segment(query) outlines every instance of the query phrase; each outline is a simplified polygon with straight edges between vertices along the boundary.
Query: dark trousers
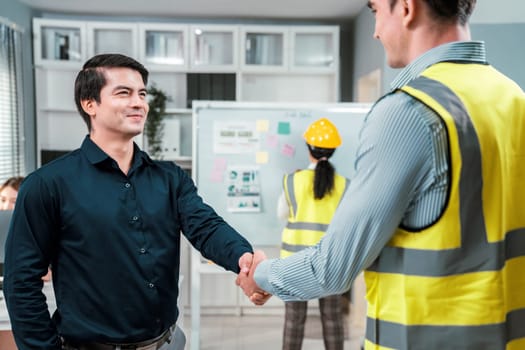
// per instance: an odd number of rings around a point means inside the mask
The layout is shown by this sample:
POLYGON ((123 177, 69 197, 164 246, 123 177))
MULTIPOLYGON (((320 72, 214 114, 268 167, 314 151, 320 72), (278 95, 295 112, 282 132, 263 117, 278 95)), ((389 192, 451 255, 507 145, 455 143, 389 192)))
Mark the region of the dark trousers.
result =
MULTIPOLYGON (((319 306, 321 317, 325 349, 330 350, 343 350, 344 344, 344 331, 341 295, 336 295, 319 299, 319 306)), ((300 301, 296 302, 285 302, 285 321, 283 335, 283 350, 300 350, 302 346, 307 313, 307 302, 300 301)))

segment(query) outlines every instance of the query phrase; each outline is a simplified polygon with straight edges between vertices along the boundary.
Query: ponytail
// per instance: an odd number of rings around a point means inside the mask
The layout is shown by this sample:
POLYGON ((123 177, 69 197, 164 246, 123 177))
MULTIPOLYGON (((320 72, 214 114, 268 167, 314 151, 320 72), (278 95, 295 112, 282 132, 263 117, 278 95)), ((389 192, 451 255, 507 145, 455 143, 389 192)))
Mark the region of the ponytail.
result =
POLYGON ((334 187, 335 169, 328 159, 332 156, 336 149, 330 148, 323 148, 315 147, 307 145, 309 149, 310 153, 318 162, 315 169, 314 182, 313 184, 314 196, 315 199, 322 199, 325 195, 330 194, 334 187))

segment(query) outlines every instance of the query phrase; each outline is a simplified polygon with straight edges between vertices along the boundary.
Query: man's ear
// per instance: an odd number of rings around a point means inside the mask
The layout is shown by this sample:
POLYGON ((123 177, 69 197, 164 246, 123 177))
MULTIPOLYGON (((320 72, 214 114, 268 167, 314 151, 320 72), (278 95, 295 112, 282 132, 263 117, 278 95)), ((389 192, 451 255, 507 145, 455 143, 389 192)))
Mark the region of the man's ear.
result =
POLYGON ((81 100, 80 102, 81 106, 85 113, 86 113, 91 116, 92 116, 96 113, 94 113, 94 108, 96 101, 95 101, 92 99, 88 99, 84 100, 81 100))
POLYGON ((420 6, 419 5, 418 0, 400 0, 402 8, 403 14, 403 22, 404 26, 408 28, 409 27, 414 23, 416 16, 416 12, 421 10, 420 6))

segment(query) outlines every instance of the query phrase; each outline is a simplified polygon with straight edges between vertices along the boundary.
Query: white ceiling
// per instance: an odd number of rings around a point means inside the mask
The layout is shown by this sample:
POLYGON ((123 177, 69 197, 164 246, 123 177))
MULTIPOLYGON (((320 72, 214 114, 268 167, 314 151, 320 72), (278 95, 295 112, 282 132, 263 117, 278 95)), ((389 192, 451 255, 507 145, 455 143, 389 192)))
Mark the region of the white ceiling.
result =
POLYGON ((33 8, 49 12, 56 12, 81 15, 163 16, 167 17, 208 18, 262 19, 341 20, 355 17, 366 4, 367 0, 88 0, 17 0, 33 8))

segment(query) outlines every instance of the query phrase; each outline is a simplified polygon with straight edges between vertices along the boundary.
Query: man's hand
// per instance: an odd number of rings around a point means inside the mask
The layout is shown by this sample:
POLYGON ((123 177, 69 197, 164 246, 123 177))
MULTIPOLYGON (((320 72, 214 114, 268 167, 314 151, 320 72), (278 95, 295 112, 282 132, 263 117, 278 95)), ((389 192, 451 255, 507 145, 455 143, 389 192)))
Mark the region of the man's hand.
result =
POLYGON ((255 269, 260 262, 267 259, 265 253, 259 250, 253 255, 253 259, 251 263, 251 267, 248 273, 244 274, 241 267, 241 272, 238 276, 236 280, 236 284, 242 288, 244 292, 250 299, 255 305, 263 305, 271 296, 270 294, 263 290, 258 286, 253 278, 255 269))
POLYGON ((271 297, 272 295, 266 292, 261 290, 261 292, 256 292, 252 294, 249 298, 251 302, 255 305, 260 306, 264 305, 271 297))
POLYGON ((252 265, 253 259, 253 254, 246 252, 239 259, 239 266, 240 270, 239 275, 243 275, 248 276, 250 270, 252 265))

